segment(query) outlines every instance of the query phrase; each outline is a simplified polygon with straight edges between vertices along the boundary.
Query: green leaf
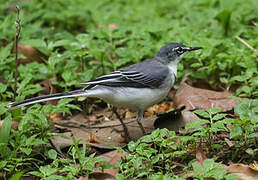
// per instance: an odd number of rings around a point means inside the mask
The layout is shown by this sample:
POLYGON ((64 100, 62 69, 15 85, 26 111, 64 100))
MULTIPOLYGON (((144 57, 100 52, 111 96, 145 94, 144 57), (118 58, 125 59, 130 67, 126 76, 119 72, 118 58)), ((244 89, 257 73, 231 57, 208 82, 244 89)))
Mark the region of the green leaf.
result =
POLYGON ((7 145, 7 144, 9 140, 10 133, 11 127, 11 118, 12 120, 10 113, 4 120, 4 121, 0 130, 0 143, 3 144, 7 145))
POLYGON ((230 136, 230 138, 235 138, 243 135, 242 132, 243 134, 241 127, 237 126, 239 125, 235 125, 231 127, 230 136))
POLYGON ((224 122, 220 121, 215 122, 214 124, 212 124, 211 128, 213 132, 224 131, 228 132, 227 131, 229 130, 225 127, 224 122))
POLYGON ((29 45, 35 47, 46 47, 46 44, 44 40, 43 41, 43 37, 42 39, 30 39, 22 40, 21 43, 27 45, 29 45))
POLYGON ((225 176, 225 179, 228 180, 238 180, 239 178, 240 177, 236 174, 232 173, 233 174, 229 174, 225 176))
POLYGON ((244 82, 246 79, 246 77, 245 76, 238 75, 233 77, 230 79, 234 81, 244 82))
POLYGON ((5 114, 8 110, 8 109, 5 104, 6 103, 0 103, 0 115, 1 115, 5 114))
POLYGON ((55 160, 57 157, 57 153, 54 149, 50 149, 48 152, 48 154, 49 158, 55 160))
POLYGON ((0 50, 0 64, 3 63, 4 65, 4 62, 6 59, 11 53, 12 43, 10 43, 10 44, 4 47, 1 47, 0 50))
POLYGON ((0 94, 5 92, 7 88, 7 85, 0 83, 0 94))
POLYGON ((204 175, 205 170, 204 169, 200 164, 194 163, 193 162, 192 166, 194 170, 195 171, 196 171, 202 175, 203 173, 204 175))
POLYGON ((20 172, 16 172, 14 175, 13 174, 9 180, 20 180, 23 175, 25 172, 26 171, 18 171, 20 172))
POLYGON ((205 168, 205 169, 209 170, 213 168, 214 167, 214 163, 215 163, 213 159, 205 159, 203 163, 203 165, 205 168))
POLYGON ((20 148, 20 150, 26 154, 28 156, 31 154, 32 150, 31 148, 20 148))
POLYGON ((253 149, 249 148, 248 149, 247 148, 245 152, 250 155, 253 156, 254 154, 255 153, 253 149))
POLYGON ((206 111, 199 109, 197 110, 195 110, 194 113, 200 116, 205 118, 209 118, 210 116, 206 111))
POLYGON ((224 113, 219 113, 221 114, 217 114, 211 119, 215 120, 219 120, 225 117, 226 116, 228 115, 224 113))
POLYGON ((208 109, 208 112, 213 115, 219 113, 217 112, 221 112, 221 110, 222 109, 216 107, 208 109))
POLYGON ((1 160, 0 163, 0 169, 3 169, 6 165, 8 162, 4 160, 1 160))
POLYGON ((193 128, 196 130, 202 130, 203 129, 203 125, 206 124, 210 123, 208 120, 200 119, 198 120, 197 120, 191 123, 187 124, 185 128, 186 128, 186 130, 193 128))
POLYGON ((229 30, 230 25, 230 21, 232 12, 231 10, 224 10, 222 11, 218 14, 218 16, 220 21, 222 25, 224 31, 224 35, 227 35, 229 30))
POLYGON ((38 177, 44 177, 43 174, 37 171, 33 171, 28 173, 38 177))
POLYGON ((235 106, 234 110, 235 114, 239 115, 240 117, 240 119, 244 119, 246 116, 247 118, 250 111, 250 108, 248 104, 250 103, 246 102, 243 102, 235 106))
POLYGON ((248 86, 242 86, 238 88, 236 92, 237 96, 238 95, 242 93, 246 93, 247 95, 251 94, 251 88, 248 86))
POLYGON ((47 166, 40 166, 40 168, 39 169, 42 174, 44 174, 44 176, 49 176, 55 173, 56 171, 57 173, 57 169, 53 168, 52 169, 49 165, 47 166))
POLYGON ((250 134, 249 133, 248 138, 257 138, 258 136, 258 132, 255 132, 250 134))

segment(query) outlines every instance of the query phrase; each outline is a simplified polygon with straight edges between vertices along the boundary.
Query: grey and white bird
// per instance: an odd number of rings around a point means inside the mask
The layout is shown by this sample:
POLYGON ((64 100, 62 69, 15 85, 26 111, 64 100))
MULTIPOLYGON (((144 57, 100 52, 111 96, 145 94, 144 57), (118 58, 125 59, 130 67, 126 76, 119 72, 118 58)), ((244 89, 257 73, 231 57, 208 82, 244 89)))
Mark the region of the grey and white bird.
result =
MULTIPOLYGON (((145 110, 149 107, 163 100, 168 94, 176 79, 177 73, 177 67, 179 62, 185 54, 191 51, 201 49, 201 47, 188 47, 182 44, 176 43, 169 43, 162 47, 158 52, 154 58, 129 66, 125 68, 97 78, 97 79, 87 82, 81 84, 87 87, 78 90, 36 97, 17 102, 9 103, 10 108, 20 107, 37 103, 52 100, 64 98, 81 96, 92 97, 96 97, 101 99, 108 103, 109 103, 116 107, 125 107, 138 112, 137 121, 143 133, 146 133, 141 121, 145 110)), ((126 135, 129 135, 125 124, 121 121, 125 131, 126 135)))

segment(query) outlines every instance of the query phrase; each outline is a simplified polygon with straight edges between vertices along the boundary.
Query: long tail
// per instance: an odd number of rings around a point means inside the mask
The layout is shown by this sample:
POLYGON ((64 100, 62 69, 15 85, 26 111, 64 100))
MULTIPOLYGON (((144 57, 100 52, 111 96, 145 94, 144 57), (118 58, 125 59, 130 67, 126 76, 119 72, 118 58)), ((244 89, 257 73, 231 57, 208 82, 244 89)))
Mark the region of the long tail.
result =
POLYGON ((17 102, 13 102, 9 104, 10 109, 11 108, 15 108, 20 107, 37 103, 46 101, 58 99, 72 97, 82 96, 86 94, 86 91, 83 89, 79 89, 81 90, 78 90, 62 93, 51 94, 49 95, 40 96, 32 98, 17 102))

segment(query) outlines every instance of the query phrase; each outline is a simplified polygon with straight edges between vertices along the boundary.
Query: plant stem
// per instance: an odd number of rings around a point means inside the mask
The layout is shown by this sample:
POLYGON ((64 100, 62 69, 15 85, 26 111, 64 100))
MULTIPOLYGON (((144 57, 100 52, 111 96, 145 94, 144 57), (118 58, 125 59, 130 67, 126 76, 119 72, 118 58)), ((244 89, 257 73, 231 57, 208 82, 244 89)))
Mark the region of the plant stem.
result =
POLYGON ((17 85, 18 69, 19 62, 18 55, 18 44, 20 33, 21 28, 20 24, 20 20, 19 15, 20 10, 19 6, 16 6, 17 16, 15 23, 16 29, 15 44, 15 63, 16 61, 15 66, 15 78, 14 76, 15 81, 14 84, 15 82, 14 87, 14 99, 16 99, 17 93, 17 85))

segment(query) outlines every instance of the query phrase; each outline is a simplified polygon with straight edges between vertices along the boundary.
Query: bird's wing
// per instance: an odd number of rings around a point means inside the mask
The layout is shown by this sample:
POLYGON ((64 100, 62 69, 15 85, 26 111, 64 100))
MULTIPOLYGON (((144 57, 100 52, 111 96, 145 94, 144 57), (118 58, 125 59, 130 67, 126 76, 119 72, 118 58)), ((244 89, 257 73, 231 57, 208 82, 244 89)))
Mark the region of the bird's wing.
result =
POLYGON ((80 84, 85 85, 100 85, 115 86, 132 87, 143 88, 147 87, 152 88, 156 88, 160 87, 160 86, 169 73, 169 72, 168 68, 158 63, 148 63, 148 61, 143 61, 145 62, 135 64, 119 71, 116 71, 106 75, 99 77, 94 80, 88 82, 82 83, 80 84))

